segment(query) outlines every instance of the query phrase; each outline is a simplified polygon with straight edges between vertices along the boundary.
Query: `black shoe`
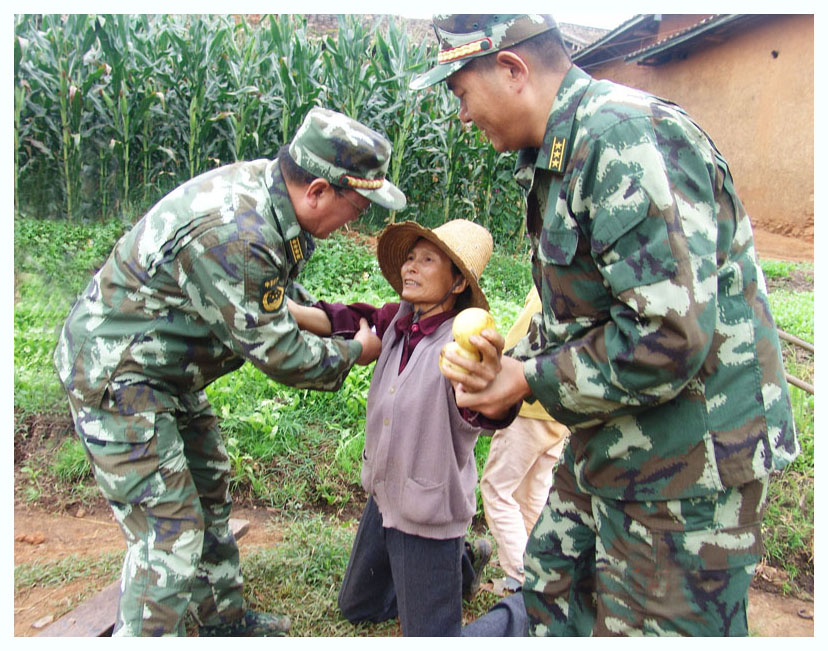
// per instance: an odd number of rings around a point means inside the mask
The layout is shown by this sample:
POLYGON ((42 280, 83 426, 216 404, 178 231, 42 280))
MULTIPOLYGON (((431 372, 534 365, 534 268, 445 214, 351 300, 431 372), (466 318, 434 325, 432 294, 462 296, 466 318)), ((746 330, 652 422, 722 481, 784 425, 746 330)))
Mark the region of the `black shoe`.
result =
POLYGON ((267 637, 284 636, 290 631, 290 618, 283 615, 275 615, 253 611, 248 609, 242 617, 232 622, 220 625, 199 627, 199 637, 267 637))
POLYGON ((487 540, 482 538, 475 540, 473 544, 465 543, 472 557, 472 566, 474 571, 474 575, 473 579, 467 588, 463 591, 463 598, 467 600, 472 598, 477 592, 480 586, 483 570, 491 558, 492 552, 492 548, 491 543, 487 540))

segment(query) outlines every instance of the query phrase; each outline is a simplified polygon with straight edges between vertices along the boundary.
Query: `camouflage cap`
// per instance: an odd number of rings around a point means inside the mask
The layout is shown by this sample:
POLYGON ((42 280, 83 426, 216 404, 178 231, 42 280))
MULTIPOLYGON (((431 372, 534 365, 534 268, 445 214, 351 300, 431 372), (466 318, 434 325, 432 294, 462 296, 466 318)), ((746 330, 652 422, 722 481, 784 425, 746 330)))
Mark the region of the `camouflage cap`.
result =
POLYGON ((312 108, 289 145, 289 154, 298 165, 310 173, 325 179, 334 185, 350 188, 374 202, 390 210, 400 210, 406 206, 406 196, 385 178, 392 151, 390 142, 377 132, 343 114, 325 108, 312 108))
POLYGON ((427 72, 414 78, 409 86, 413 90, 423 89, 442 81, 465 65, 474 58, 486 55, 515 45, 542 32, 558 28, 553 16, 538 14, 435 14, 432 19, 439 45, 437 65, 427 72))

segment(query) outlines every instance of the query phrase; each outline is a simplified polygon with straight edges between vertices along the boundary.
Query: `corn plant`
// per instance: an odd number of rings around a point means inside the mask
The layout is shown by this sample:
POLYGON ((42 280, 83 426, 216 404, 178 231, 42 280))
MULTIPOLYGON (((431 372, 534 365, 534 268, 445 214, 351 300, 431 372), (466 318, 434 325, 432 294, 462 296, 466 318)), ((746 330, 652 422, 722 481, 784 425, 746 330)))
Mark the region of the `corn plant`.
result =
POLYGON ((101 57, 106 63, 109 83, 99 91, 108 117, 106 121, 111 133, 111 149, 120 151, 121 181, 120 197, 124 212, 130 212, 131 198, 130 179, 136 172, 132 152, 136 152, 141 163, 140 179, 144 188, 149 187, 151 144, 147 142, 151 127, 153 105, 157 103, 164 107, 164 94, 154 88, 155 54, 152 48, 152 42, 142 36, 149 31, 149 17, 141 16, 137 21, 121 14, 110 16, 98 16, 96 24, 96 32, 100 46, 101 57))
MULTIPOLYGON (((81 186, 83 151, 96 125, 88 108, 90 90, 104 74, 105 70, 87 62, 86 56, 95 38, 90 16, 70 15, 64 17, 47 15, 39 19, 33 29, 26 30, 26 56, 21 56, 18 63, 19 82, 26 90, 23 97, 18 97, 21 103, 17 130, 29 132, 26 143, 31 146, 18 153, 39 158, 32 166, 35 170, 34 188, 40 186, 39 192, 47 194, 56 177, 60 180, 64 215, 71 217, 76 213, 81 186)), ((19 169, 20 173, 27 164, 23 163, 19 169)), ((17 22, 16 31, 23 26, 17 22)))
MULTIPOLYGON (((405 30, 400 28, 394 20, 389 20, 387 34, 377 33, 375 42, 376 54, 371 60, 372 73, 377 80, 377 94, 381 107, 376 117, 376 126, 383 127, 392 143, 393 151, 389 173, 391 182, 398 186, 409 179, 414 180, 417 176, 415 172, 416 159, 408 158, 409 151, 420 148, 424 124, 428 118, 427 112, 420 110, 418 95, 409 89, 408 85, 412 75, 424 70, 427 59, 427 43, 423 41, 416 45, 412 45, 405 30)), ((393 224, 397 212, 391 211, 387 221, 393 224)))
POLYGON ((324 45, 322 56, 326 95, 326 102, 329 107, 361 122, 370 123, 369 112, 372 107, 377 80, 370 62, 373 56, 375 33, 380 18, 374 18, 371 25, 339 16, 339 30, 335 39, 329 35, 324 38, 324 45))
POLYGON ((266 47, 270 52, 270 65, 267 76, 276 87, 273 97, 274 108, 277 112, 280 125, 280 144, 287 143, 301 124, 306 113, 312 108, 320 104, 320 96, 324 85, 319 81, 322 77, 321 44, 318 39, 311 39, 307 37, 304 19, 290 15, 281 15, 277 18, 269 17, 267 29, 262 34, 266 47))
MULTIPOLYGON (((278 146, 289 141, 312 106, 325 106, 342 112, 385 134, 394 148, 388 175, 410 200, 403 216, 433 227, 450 218, 464 217, 484 223, 500 241, 521 241, 521 193, 511 178, 513 155, 496 153, 476 129, 463 127, 456 116, 456 101, 443 83, 418 94, 407 89, 412 76, 431 66, 433 42, 410 38, 402 22, 390 16, 340 15, 332 35, 312 31, 307 16, 282 14, 254 22, 226 15, 107 15, 17 16, 15 24, 15 179, 17 210, 62 204, 66 216, 134 216, 170 188, 210 168, 239 160, 273 156, 278 146)), ((368 213, 365 223, 373 229, 399 217, 376 210, 368 213)))
POLYGON ((268 53, 261 39, 254 38, 251 27, 244 21, 239 21, 234 28, 234 37, 226 41, 226 51, 217 62, 217 76, 222 80, 217 87, 218 103, 222 110, 214 119, 230 150, 230 160, 237 161, 256 158, 272 154, 275 149, 268 141, 267 134, 272 133, 277 124, 269 108, 273 100, 274 86, 267 63, 268 53))

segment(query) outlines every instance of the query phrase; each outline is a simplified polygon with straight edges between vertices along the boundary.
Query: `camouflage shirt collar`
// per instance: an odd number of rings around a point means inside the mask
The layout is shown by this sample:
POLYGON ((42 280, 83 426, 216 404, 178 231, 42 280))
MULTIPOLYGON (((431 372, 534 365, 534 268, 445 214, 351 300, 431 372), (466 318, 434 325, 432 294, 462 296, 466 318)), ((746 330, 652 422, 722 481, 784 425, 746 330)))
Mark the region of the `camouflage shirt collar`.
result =
POLYGON ((535 167, 563 174, 572 148, 573 126, 577 109, 584 94, 592 81, 592 77, 576 66, 572 66, 564 78, 549 113, 542 148, 529 148, 521 150, 518 154, 515 171, 515 178, 525 187, 532 182, 535 167))
POLYGON ((268 164, 266 175, 266 182, 270 194, 274 224, 282 237, 287 248, 288 258, 295 263, 309 259, 315 248, 315 243, 312 236, 301 228, 290 200, 287 188, 282 176, 278 157, 268 164), (298 242, 302 250, 297 250, 292 242, 298 242))

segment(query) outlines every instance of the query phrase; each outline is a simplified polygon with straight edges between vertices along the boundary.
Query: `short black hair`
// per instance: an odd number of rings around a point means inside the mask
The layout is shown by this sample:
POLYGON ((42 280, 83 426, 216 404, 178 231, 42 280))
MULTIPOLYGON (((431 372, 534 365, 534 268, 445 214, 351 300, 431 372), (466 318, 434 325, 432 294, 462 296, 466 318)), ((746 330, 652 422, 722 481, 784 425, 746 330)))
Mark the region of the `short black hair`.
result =
POLYGON ((280 164, 281 171, 285 179, 292 184, 306 186, 313 182, 317 177, 298 165, 290 155, 289 150, 289 145, 285 144, 280 147, 277 154, 280 164))
POLYGON ((474 59, 468 65, 476 65, 483 69, 489 68, 495 64, 497 51, 512 51, 520 55, 528 54, 533 58, 546 66, 559 71, 566 71, 571 65, 571 59, 561 33, 558 28, 553 28, 514 45, 474 59))

